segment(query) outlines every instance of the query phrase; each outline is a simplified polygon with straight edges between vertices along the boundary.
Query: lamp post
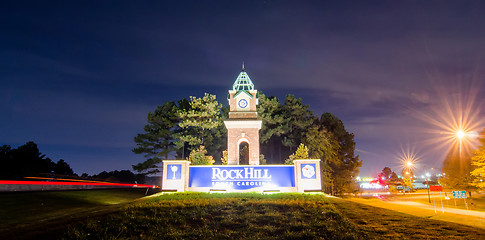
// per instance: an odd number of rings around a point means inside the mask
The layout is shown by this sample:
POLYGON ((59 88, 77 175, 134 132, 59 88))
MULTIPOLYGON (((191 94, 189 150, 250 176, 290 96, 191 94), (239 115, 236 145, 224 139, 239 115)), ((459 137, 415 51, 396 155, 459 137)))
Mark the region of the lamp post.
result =
POLYGON ((429 203, 431 203, 430 198, 430 189, 428 177, 429 173, 427 171, 425 174, 427 187, 428 197, 429 203))
POLYGON ((403 192, 405 195, 405 187, 407 187, 409 183, 410 187, 409 185, 409 191, 411 191, 412 183, 412 181, 411 179, 413 174, 412 170, 413 166, 413 161, 411 160, 407 160, 404 164, 404 168, 402 172, 403 180, 403 192))

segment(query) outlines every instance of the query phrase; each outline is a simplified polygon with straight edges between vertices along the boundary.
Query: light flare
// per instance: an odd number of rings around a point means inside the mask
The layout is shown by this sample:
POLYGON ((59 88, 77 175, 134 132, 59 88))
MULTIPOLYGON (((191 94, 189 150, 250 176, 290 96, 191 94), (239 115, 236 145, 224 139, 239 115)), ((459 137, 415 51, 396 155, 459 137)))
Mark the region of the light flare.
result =
POLYGON ((438 84, 434 86, 436 91, 436 100, 427 107, 420 110, 413 111, 413 114, 428 125, 423 131, 426 135, 423 145, 428 145, 430 149, 439 150, 443 153, 440 160, 441 162, 450 151, 459 150, 461 154, 471 154, 472 150, 477 144, 478 131, 482 129, 485 125, 485 119, 481 116, 482 102, 478 100, 478 94, 480 89, 480 85, 478 81, 472 81, 467 87, 465 81, 460 81, 460 85, 455 87, 446 86, 446 88, 442 85, 438 84))
POLYGON ((462 130, 458 130, 456 134, 459 139, 463 139, 466 135, 466 133, 462 130))
POLYGON ((408 145, 406 149, 402 146, 401 145, 401 150, 397 157, 400 162, 401 167, 402 171, 414 172, 414 168, 415 169, 418 162, 421 157, 416 152, 415 148, 408 145))

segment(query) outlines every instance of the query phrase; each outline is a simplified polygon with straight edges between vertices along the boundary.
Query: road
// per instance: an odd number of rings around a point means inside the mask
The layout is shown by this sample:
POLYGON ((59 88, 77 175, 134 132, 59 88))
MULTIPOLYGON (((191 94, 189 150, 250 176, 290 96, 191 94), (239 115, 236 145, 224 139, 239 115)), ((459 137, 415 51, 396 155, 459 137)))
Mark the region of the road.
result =
POLYGON ((439 200, 436 203, 436 213, 434 206, 418 202, 416 202, 424 198, 428 198, 427 194, 422 193, 418 193, 402 195, 394 195, 387 193, 375 193, 366 197, 351 198, 350 200, 356 202, 373 206, 392 210, 416 216, 432 219, 457 223, 481 228, 485 228, 485 211, 479 211, 469 210, 447 207, 443 207, 444 213, 442 211, 441 204, 439 200))
MULTIPOLYGON (((467 210, 454 208, 450 208, 444 207, 443 209, 445 213, 450 213, 462 215, 472 216, 476 217, 483 218, 485 219, 485 212, 479 211, 467 210)), ((420 203, 409 201, 386 201, 393 204, 397 204, 410 206, 415 207, 431 210, 435 210, 434 206, 432 206, 420 203)), ((441 204, 437 204, 436 208, 436 212, 442 212, 441 204)))

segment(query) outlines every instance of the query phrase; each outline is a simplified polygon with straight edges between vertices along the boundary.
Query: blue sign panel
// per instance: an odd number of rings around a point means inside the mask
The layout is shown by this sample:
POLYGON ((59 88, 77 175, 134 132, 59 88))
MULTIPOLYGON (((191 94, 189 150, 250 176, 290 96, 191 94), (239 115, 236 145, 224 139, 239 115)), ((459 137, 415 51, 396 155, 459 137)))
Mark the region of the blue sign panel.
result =
POLYGON ((180 164, 168 164, 167 167, 167 179, 176 180, 177 180, 181 179, 181 175, 182 165, 180 164))
POLYGON ((260 187, 270 189, 276 189, 282 187, 295 187, 294 166, 209 166, 189 166, 189 187, 205 187, 219 189, 232 189, 243 190, 260 187))
POLYGON ((301 178, 304 179, 316 179, 316 164, 302 164, 301 167, 301 178))
POLYGON ((453 197, 454 198, 467 198, 467 194, 466 191, 452 191, 453 197))

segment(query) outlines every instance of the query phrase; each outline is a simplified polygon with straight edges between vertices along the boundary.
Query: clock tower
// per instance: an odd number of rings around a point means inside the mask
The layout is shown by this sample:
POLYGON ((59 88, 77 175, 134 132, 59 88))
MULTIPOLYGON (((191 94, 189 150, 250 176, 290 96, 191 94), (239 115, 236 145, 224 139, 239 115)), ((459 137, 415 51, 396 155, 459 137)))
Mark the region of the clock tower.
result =
POLYGON ((258 103, 258 91, 254 89, 254 85, 242 66, 242 70, 233 85, 232 90, 229 90, 228 100, 230 106, 229 119, 224 122, 228 132, 228 138, 227 142, 228 152, 228 165, 239 165, 240 148, 241 144, 246 143, 249 149, 249 165, 259 165, 259 131, 261 128, 262 121, 258 119, 256 107, 258 103))

